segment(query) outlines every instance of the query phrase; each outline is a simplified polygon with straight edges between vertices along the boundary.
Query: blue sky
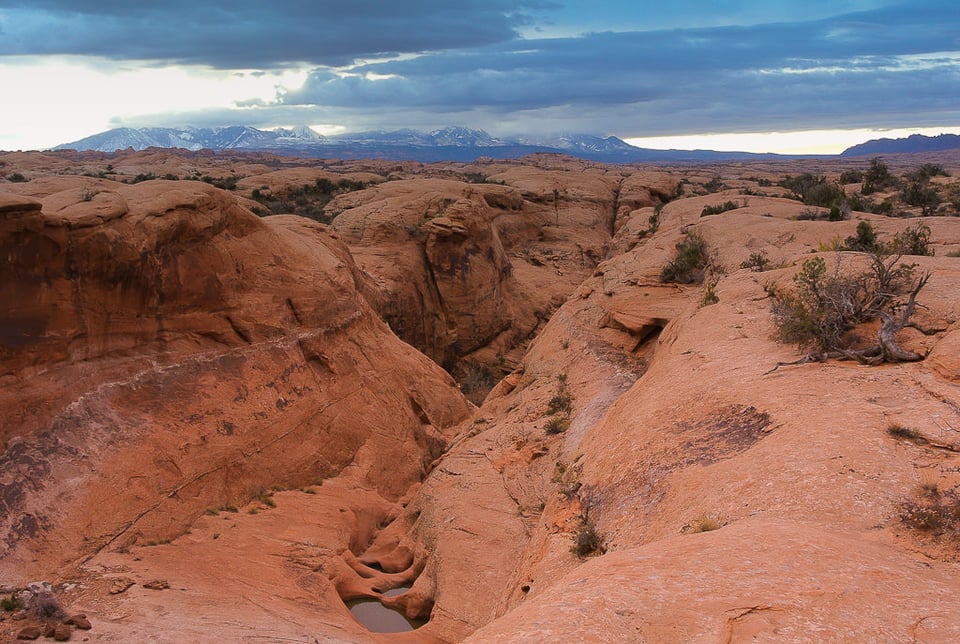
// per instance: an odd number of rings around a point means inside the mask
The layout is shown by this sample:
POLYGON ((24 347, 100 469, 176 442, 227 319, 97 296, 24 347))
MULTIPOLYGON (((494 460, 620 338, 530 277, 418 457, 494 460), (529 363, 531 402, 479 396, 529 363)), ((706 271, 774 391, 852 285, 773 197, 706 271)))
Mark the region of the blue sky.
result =
MULTIPOLYGON (((307 124, 326 132, 466 125, 500 135, 580 132, 668 142, 709 141, 671 137, 776 132, 834 144, 843 138, 835 130, 855 131, 855 140, 889 135, 888 130, 960 131, 960 14, 954 1, 828 0, 783 1, 717 0, 571 2, 562 0, 428 0, 383 2, 374 0, 169 1, 148 4, 124 1, 0 0, 0 86, 8 98, 0 104, 0 149, 43 148, 118 126, 251 125, 262 128, 307 124)), ((783 147, 768 135, 762 146, 783 147)))

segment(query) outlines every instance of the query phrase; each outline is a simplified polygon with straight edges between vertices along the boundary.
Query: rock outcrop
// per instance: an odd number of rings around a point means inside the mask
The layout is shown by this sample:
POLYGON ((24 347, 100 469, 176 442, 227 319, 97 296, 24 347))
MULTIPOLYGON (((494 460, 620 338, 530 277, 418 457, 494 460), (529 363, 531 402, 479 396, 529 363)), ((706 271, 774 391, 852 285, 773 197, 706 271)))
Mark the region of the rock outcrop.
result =
MULTIPOLYGON (((960 313, 960 229, 955 218, 899 219, 854 211, 846 221, 807 221, 808 208, 773 185, 780 174, 809 170, 809 165, 656 169, 603 167, 546 155, 521 162, 435 165, 364 162, 279 172, 263 158, 233 161, 252 173, 241 189, 335 173, 368 173, 373 185, 335 197, 332 227, 292 216, 254 217, 245 199, 197 182, 119 184, 105 177, 57 177, 57 158, 44 156, 28 168, 32 181, 0 187, 1 278, 16 294, 3 309, 0 403, 2 426, 0 576, 21 584, 48 577, 62 606, 89 616, 98 637, 117 640, 283 639, 363 642, 777 640, 955 641, 960 491, 960 415, 957 354, 960 313), (929 226, 932 255, 902 258, 930 277, 897 341, 924 361, 872 367, 837 361, 771 368, 799 357, 799 348, 778 341, 770 300, 815 255, 842 274, 868 264, 862 254, 833 250, 865 220, 885 239, 915 224, 929 226), (406 340, 447 365, 470 360, 510 371, 475 409, 447 373, 393 334, 381 316, 406 340), (705 283, 663 283, 660 270, 694 232, 706 242, 709 258, 705 283), (424 624, 412 632, 380 636, 356 621, 348 606, 371 599, 424 624), (706 217, 703 209, 727 202, 738 207, 706 217)), ((12 636, 30 623, 3 621, 0 636, 12 636)))
POLYGON ((0 251, 6 259, 1 278, 9 297, 2 312, 3 452, 1 565, 5 576, 89 556, 105 547, 171 539, 209 508, 238 504, 271 487, 296 487, 349 471, 351 481, 394 501, 422 479, 451 436, 448 429, 469 412, 452 379, 421 354, 399 341, 370 309, 361 293, 368 287, 346 248, 322 225, 291 217, 258 218, 237 205, 229 194, 198 182, 147 182, 128 187, 116 185, 91 195, 74 189, 45 195, 41 201, 5 195, 0 223, 0 251))

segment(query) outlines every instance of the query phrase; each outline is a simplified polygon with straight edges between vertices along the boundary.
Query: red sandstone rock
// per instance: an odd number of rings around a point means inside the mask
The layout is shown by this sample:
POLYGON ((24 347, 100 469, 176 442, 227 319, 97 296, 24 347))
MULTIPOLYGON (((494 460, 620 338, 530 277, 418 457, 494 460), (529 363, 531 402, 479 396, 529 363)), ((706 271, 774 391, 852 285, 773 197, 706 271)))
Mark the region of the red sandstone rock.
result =
MULTIPOLYGON (((25 538, 1 565, 19 574, 33 557, 39 574, 105 546, 76 570, 86 586, 76 599, 97 620, 103 637, 148 640, 163 632, 179 639, 306 638, 318 634, 346 641, 381 641, 353 620, 341 599, 376 596, 403 583, 412 590, 383 602, 430 621, 413 634, 388 636, 395 641, 665 640, 958 639, 950 602, 958 590, 953 541, 914 530, 900 520, 903 504, 933 487, 945 494, 960 483, 954 435, 959 425, 954 343, 960 268, 940 251, 960 243, 953 219, 927 219, 939 256, 914 260, 934 275, 921 294, 916 329, 904 330, 904 343, 930 354, 924 362, 868 368, 835 362, 769 369, 800 354, 775 340, 766 288, 790 285, 793 273, 822 241, 851 234, 857 222, 796 222, 801 203, 750 194, 747 207, 700 220, 701 210, 756 184, 730 175, 777 177, 767 168, 722 169, 731 192, 687 197, 664 206, 657 233, 646 233, 652 204, 685 176, 688 196, 721 170, 715 168, 662 172, 608 170, 548 156, 527 162, 434 168, 449 174, 477 168, 507 185, 397 181, 341 198, 356 215, 335 240, 326 228, 287 216, 248 221, 224 193, 190 185, 162 198, 155 185, 109 188, 119 196, 83 196, 84 184, 16 184, 44 200, 44 213, 17 205, 17 222, 50 217, 41 230, 77 241, 135 218, 139 223, 109 237, 119 248, 157 232, 171 212, 179 252, 156 283, 164 298, 118 298, 104 278, 75 280, 73 264, 52 262, 59 254, 0 223, 20 266, 42 266, 51 279, 35 297, 57 303, 56 333, 13 350, 0 404, 23 434, 6 443, 6 458, 51 489, 30 493, 31 515, 50 504, 66 513, 45 539, 25 538), (539 266, 523 259, 524 211, 549 215, 554 203, 576 220, 609 207, 616 251, 565 292, 574 295, 541 327, 517 367, 470 420, 450 381, 388 333, 363 302, 412 301, 389 257, 412 262, 419 245, 401 237, 402 225, 428 195, 456 199, 430 223, 436 266, 463 266, 462 249, 485 248, 495 233, 513 270, 508 280, 536 292, 554 271, 553 248, 527 244, 539 266), (659 270, 691 228, 703 233, 726 270, 714 286, 720 302, 703 307, 701 286, 659 284, 659 270), (162 617, 169 594, 136 591, 110 596, 110 581, 120 570, 139 579, 166 579, 177 588, 177 625, 162 617), (272 510, 216 512, 216 508, 248 499, 278 481, 298 485, 324 484, 276 493, 272 510), (228 330, 195 291, 194 276, 213 274, 225 285, 216 311, 235 320, 228 330), (548 436, 543 425, 561 382, 571 400, 568 430, 548 436), (569 550, 586 518, 607 551, 581 559, 569 550), (217 232, 215 212, 249 227, 242 253, 230 254, 231 221, 217 232), (754 251, 764 251, 780 269, 757 274, 737 267, 754 251), (71 304, 76 283, 82 302, 105 302, 109 317, 71 304), (77 310, 86 313, 101 339, 78 332, 77 310), (887 430, 894 423, 916 430, 917 439, 898 439, 887 430), (224 279, 232 264, 221 257, 245 259, 237 278, 224 279), (719 519, 720 529, 696 533, 702 517, 719 519), (180 271, 182 286, 163 291, 175 264, 180 271), (68 451, 45 461, 36 456, 61 443, 68 451), (614 220, 611 196, 618 187, 621 203, 614 220), (355 268, 348 245, 372 277, 355 268), (154 202, 164 211, 137 219, 154 202), (79 495, 57 481, 85 486, 79 495), (136 319, 141 302, 152 315, 136 319), (85 479, 93 468, 103 484, 85 479), (497 226, 480 225, 491 212, 497 226)), ((887 236, 905 223, 858 213, 887 236)), ((409 179, 431 168, 401 163, 396 171, 409 179)), ((474 305, 480 321, 501 305, 484 301, 474 305)), ((453 280, 445 293, 471 301, 453 280)))

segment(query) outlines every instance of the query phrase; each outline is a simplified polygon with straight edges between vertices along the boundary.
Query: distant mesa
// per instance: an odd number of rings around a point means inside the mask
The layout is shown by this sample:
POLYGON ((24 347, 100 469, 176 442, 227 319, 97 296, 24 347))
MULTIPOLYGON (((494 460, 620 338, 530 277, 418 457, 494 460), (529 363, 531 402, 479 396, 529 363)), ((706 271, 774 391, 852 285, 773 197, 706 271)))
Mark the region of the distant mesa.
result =
POLYGON ((535 153, 561 153, 593 161, 610 163, 661 162, 677 161, 704 162, 735 160, 790 158, 779 155, 703 150, 657 150, 635 147, 614 136, 604 137, 586 134, 564 134, 556 136, 497 138, 484 131, 460 127, 448 127, 428 132, 405 129, 390 131, 369 131, 325 137, 304 124, 298 127, 263 130, 247 126, 163 128, 116 128, 75 141, 56 146, 54 150, 70 149, 109 152, 128 149, 141 150, 153 147, 160 148, 269 151, 298 156, 331 157, 350 159, 371 158, 428 162, 448 161, 471 162, 481 157, 498 158, 516 158, 535 153))
POLYGON ((841 157, 862 156, 873 156, 883 154, 894 154, 943 151, 960 148, 960 135, 950 134, 942 134, 932 137, 916 134, 905 138, 892 139, 888 138, 875 139, 848 148, 841 153, 841 157))

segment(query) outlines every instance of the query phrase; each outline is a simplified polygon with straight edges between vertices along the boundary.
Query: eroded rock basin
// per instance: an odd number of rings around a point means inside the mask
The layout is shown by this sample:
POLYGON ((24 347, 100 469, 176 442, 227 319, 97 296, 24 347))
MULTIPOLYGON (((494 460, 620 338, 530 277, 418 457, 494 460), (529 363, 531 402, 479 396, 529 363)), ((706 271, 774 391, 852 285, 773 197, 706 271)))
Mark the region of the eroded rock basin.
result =
MULTIPOLYGON (((409 619, 398 611, 384 606, 379 600, 371 599, 351 601, 347 604, 353 617, 370 631, 378 633, 394 633, 412 631, 426 623, 427 620, 409 619)), ((389 597, 398 596, 408 591, 410 587, 402 587, 386 591, 383 595, 389 597)))

